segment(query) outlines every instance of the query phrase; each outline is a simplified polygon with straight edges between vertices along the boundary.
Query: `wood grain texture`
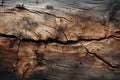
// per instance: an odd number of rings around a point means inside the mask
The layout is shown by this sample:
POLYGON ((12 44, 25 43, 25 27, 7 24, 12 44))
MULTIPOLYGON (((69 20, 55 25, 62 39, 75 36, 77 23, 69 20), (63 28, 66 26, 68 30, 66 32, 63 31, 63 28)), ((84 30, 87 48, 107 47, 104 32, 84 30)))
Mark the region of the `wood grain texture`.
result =
MULTIPOLYGON (((102 10, 106 12, 108 7, 103 7, 109 5, 111 0, 73 0, 75 1, 69 0, 52 0, 50 1, 44 0, 40 3, 38 0, 38 3, 33 6, 33 3, 25 2, 25 6, 19 5, 15 7, 5 6, 0 7, 0 79, 5 80, 119 80, 120 78, 120 22, 119 15, 118 17, 120 11, 119 7, 119 2, 113 6, 112 7, 107 15, 107 17, 100 14, 95 14, 98 13, 102 10), (92 9, 94 12, 87 10, 89 9, 84 10, 78 7, 82 6, 83 8, 83 3, 87 4, 86 8, 91 8, 92 6, 101 6, 99 7, 92 7, 92 9), (40 7, 38 4, 46 4, 45 7, 40 7), (78 9, 81 10, 76 12, 68 10, 78 9), (65 7, 70 7, 68 8, 65 7)), ((8 4, 11 5, 13 0, 6 0, 12 2, 8 4)), ((7 2, 4 3, 7 5, 7 2)), ((31 1, 33 0, 26 0, 31 1)))

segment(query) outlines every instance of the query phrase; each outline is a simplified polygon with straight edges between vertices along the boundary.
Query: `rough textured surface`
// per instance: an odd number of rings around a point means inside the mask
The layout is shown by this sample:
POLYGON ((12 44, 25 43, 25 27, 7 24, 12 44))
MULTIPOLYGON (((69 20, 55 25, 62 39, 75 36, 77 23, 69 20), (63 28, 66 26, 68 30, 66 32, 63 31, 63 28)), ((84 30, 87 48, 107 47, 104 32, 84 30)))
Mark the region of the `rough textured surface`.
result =
MULTIPOLYGON (((65 11, 60 8, 56 9, 49 5, 44 8, 36 7, 38 8, 25 8, 18 4, 15 8, 0 7, 0 79, 5 80, 62 80, 116 80, 120 80, 120 28, 119 9, 119 3, 117 6, 113 6, 110 10, 109 14, 105 17, 94 16, 94 13, 90 13, 87 11, 82 11, 74 13, 65 11)), ((101 3, 106 1, 104 0, 89 0, 92 1, 97 1, 101 3)), ((67 0, 63 3, 66 4, 67 0)), ((92 4, 89 1, 88 4, 92 4)), ((88 1, 86 0, 80 0, 83 1, 88 1)), ((70 9, 72 8, 67 5, 70 9)), ((106 0, 107 2, 111 0, 106 0)), ((61 0, 60 1, 64 2, 61 0)), ((74 4, 72 7, 73 8, 74 4)))

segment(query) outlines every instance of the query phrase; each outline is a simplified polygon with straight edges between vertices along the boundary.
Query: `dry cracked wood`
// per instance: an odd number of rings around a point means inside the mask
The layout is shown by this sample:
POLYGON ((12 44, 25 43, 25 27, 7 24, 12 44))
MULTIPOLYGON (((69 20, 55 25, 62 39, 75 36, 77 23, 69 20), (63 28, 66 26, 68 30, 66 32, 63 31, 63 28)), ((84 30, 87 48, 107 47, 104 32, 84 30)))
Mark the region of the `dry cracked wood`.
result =
MULTIPOLYGON (((23 7, 17 6, 16 8, 0 7, 0 78, 3 80, 20 80, 24 79, 33 80, 99 80, 97 79, 104 80, 120 80, 120 30, 119 26, 120 22, 118 14, 119 14, 119 8, 115 15, 109 16, 109 19, 104 18, 100 18, 88 12, 84 11, 79 12, 75 13, 69 13, 66 11, 52 8, 50 5, 45 8, 40 8, 34 9, 36 8, 28 9, 23 7)), ((110 15, 113 12, 111 11, 110 15)))

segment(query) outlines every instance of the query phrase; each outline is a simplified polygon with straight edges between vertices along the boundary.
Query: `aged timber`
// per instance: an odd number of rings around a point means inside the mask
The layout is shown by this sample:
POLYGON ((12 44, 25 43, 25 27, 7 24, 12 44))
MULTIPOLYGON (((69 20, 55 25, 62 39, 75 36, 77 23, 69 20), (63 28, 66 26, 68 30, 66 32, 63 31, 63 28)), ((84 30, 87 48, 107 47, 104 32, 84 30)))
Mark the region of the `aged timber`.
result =
POLYGON ((0 10, 0 79, 3 80, 119 80, 120 78, 120 15, 120 0, 2 0, 0 10))

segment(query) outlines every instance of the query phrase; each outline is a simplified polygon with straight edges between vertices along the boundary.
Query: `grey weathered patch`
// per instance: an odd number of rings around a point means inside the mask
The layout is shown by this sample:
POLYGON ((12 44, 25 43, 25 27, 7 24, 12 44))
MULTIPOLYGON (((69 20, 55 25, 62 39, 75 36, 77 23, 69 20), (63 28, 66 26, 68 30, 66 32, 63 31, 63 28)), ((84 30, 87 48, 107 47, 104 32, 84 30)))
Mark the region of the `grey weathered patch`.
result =
POLYGON ((36 23, 33 19, 32 21, 32 18, 28 17, 23 17, 23 19, 29 26, 29 28, 32 28, 38 26, 37 21, 36 23))

